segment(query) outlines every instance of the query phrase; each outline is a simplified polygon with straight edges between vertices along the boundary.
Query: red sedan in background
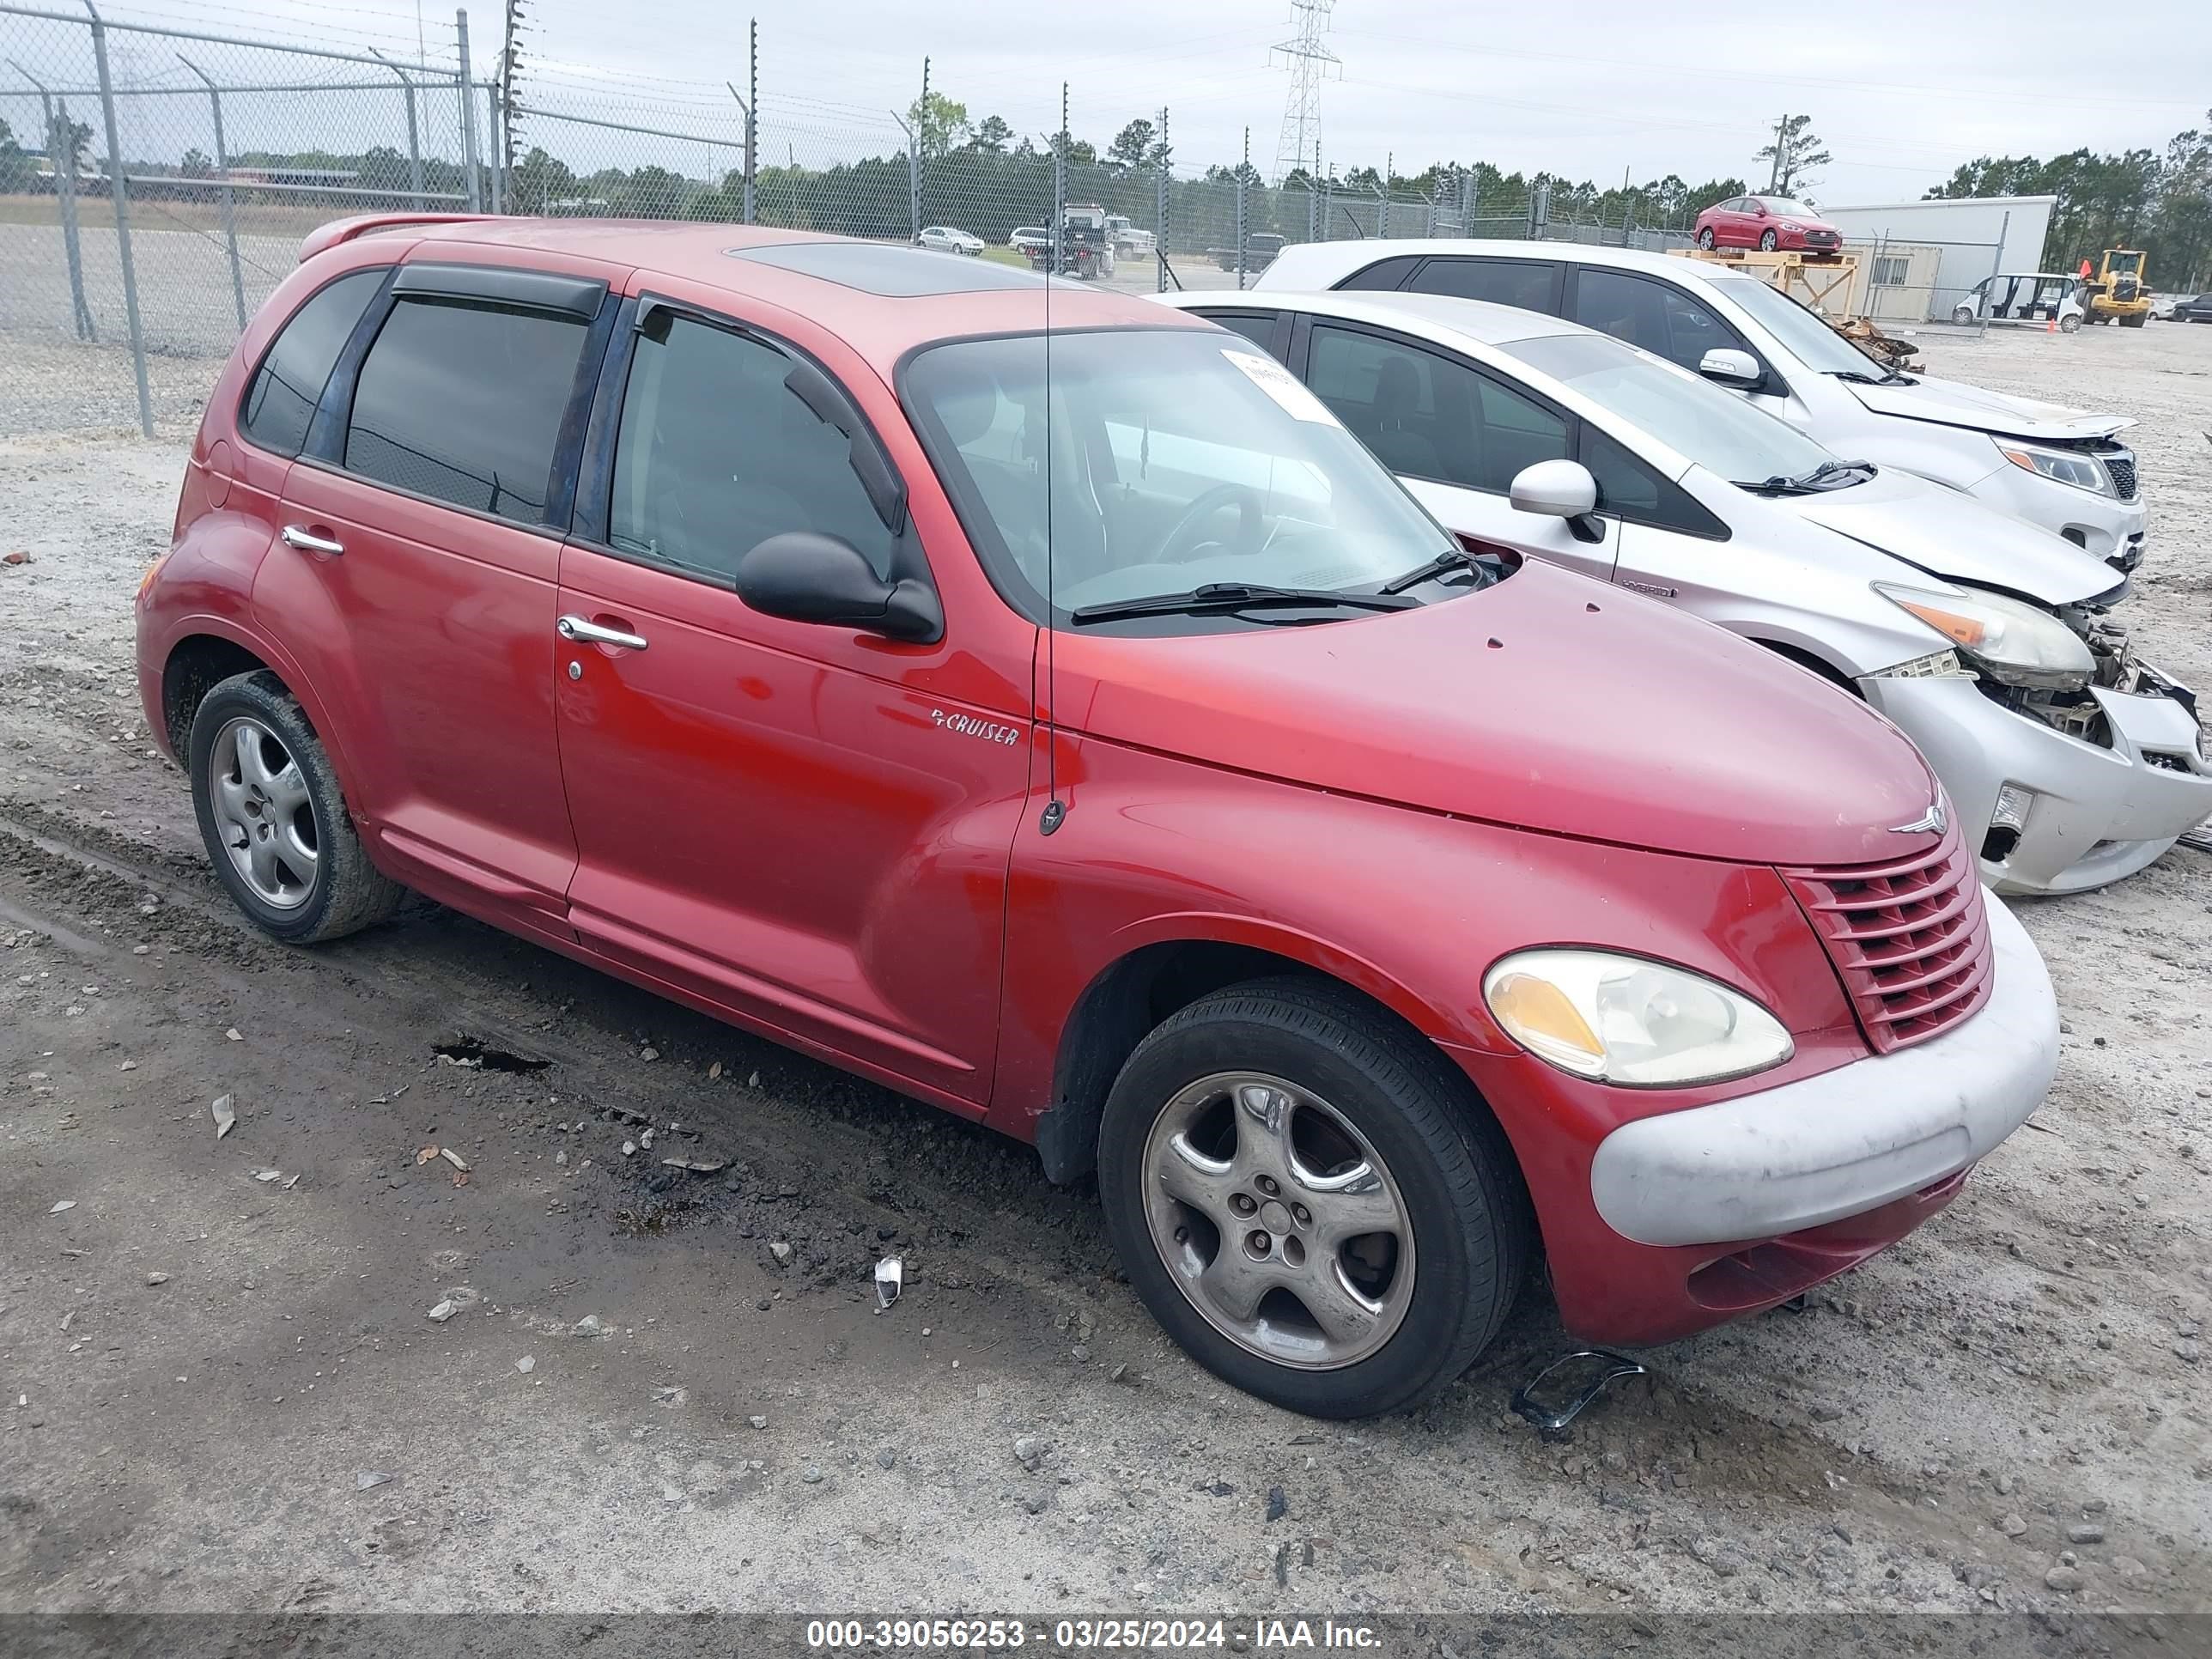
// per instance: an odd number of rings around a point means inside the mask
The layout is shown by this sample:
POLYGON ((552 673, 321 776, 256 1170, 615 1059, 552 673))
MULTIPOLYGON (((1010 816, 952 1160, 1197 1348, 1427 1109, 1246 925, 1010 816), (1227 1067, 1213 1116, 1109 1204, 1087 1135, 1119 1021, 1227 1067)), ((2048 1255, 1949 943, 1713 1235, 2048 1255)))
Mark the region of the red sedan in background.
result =
POLYGON ((1728 199, 1703 210, 1695 224, 1695 239, 1700 248, 1735 247, 1806 252, 1816 254, 1832 254, 1839 251, 1842 239, 1839 229, 1820 219, 1812 207, 1794 199, 1778 196, 1747 196, 1728 199))

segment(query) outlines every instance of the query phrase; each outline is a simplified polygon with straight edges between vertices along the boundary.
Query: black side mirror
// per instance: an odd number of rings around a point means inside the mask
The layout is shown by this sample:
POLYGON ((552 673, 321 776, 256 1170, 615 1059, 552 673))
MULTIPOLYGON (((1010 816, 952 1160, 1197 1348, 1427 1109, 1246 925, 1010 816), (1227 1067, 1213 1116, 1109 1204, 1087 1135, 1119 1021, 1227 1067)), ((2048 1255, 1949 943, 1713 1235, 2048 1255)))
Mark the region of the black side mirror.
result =
POLYGON ((836 537, 799 531, 772 537, 758 544, 739 560, 735 574, 734 589, 745 605, 763 614, 796 622, 848 627, 901 641, 931 643, 943 636, 943 613, 936 595, 927 585, 913 579, 885 580, 857 549, 836 537))

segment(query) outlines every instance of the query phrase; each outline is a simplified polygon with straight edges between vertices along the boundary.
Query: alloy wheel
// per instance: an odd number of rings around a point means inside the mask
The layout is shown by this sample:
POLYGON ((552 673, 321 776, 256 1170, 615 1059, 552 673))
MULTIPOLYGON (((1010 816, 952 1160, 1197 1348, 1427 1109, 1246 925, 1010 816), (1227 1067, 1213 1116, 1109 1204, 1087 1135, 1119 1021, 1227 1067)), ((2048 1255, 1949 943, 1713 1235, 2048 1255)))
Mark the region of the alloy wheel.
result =
POLYGON ((1410 1214, 1397 1184, 1370 1141, 1338 1110, 1316 1094, 1280 1077, 1239 1072, 1215 1073, 1188 1084, 1164 1106, 1148 1135, 1144 1154, 1145 1212, 1152 1242, 1183 1295, 1218 1332, 1265 1359, 1300 1369, 1328 1370, 1350 1365, 1379 1351, 1396 1332, 1412 1300, 1416 1262, 1410 1214))
POLYGON ((209 794, 217 835, 238 875, 258 898, 273 908, 289 911, 305 903, 313 892, 319 857, 319 840, 307 783, 296 761, 276 734, 257 719, 241 716, 228 721, 217 733, 208 759, 209 794))

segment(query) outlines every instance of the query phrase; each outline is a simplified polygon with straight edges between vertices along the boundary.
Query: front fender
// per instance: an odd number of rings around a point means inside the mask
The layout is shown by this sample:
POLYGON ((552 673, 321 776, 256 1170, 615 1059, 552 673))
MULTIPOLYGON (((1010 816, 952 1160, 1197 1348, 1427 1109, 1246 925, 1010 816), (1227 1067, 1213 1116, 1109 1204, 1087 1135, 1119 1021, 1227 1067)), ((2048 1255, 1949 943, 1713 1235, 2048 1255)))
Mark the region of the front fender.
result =
MULTIPOLYGON (((1055 1097, 1060 1048, 1087 990, 1116 963, 1145 947, 1185 940, 1255 947, 1352 986, 1390 1008, 1433 1042, 1474 1052, 1518 1053, 1491 1018, 1480 991, 1485 969, 1508 951, 1542 944, 1590 944, 1679 963, 1756 995, 1795 1031, 1849 1028, 1852 1018, 1820 945, 1772 870, 1535 834, 1221 770, 1161 755, 1092 741, 1065 744, 1059 780, 1067 813, 1054 836, 1038 834, 1035 801, 1012 848, 1000 1058, 989 1117, 994 1126, 1025 1140, 1055 1097)), ((1624 738, 1623 765, 1637 764, 1632 743, 1624 738)))

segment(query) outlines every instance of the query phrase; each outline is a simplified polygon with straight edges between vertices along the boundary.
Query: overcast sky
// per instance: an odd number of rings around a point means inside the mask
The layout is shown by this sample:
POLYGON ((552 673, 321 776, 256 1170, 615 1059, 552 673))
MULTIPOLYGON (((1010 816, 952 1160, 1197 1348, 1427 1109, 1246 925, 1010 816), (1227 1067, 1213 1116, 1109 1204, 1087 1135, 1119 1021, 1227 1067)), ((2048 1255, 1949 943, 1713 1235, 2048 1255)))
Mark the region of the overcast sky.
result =
MULTIPOLYGON (((2212 14, 2205 0, 2137 0, 2103 28, 2080 0, 1862 0, 1845 7, 1727 0, 1673 7, 1635 0, 1476 7, 1446 0, 1338 0, 1325 40, 1342 68, 1322 89, 1322 146, 1335 167, 1486 160, 1508 171, 1546 168, 1608 184, 1677 173, 1692 182, 1731 173, 1765 184, 1753 152, 1784 112, 1806 112, 1834 155, 1810 193, 1832 205, 1915 198, 1976 155, 2162 146, 2212 103, 2212 14)), ((1289 76, 1267 48, 1296 32, 1290 0, 760 0, 763 160, 788 146, 802 161, 888 128, 884 109, 912 101, 928 53, 933 87, 1033 135, 1055 126, 1060 82, 1069 81, 1073 131, 1103 147, 1127 120, 1169 105, 1178 165, 1234 160, 1248 123, 1255 162, 1273 173, 1289 76)), ((744 82, 744 0, 526 0, 541 98, 689 131, 728 120, 725 77, 744 82)), ((413 51, 416 0, 113 0, 109 15, 190 19, 198 27, 413 51)), ((471 12, 473 56, 487 64, 498 48, 500 6, 481 0, 471 12)), ((452 52, 453 7, 425 0, 422 37, 433 58, 452 52)))

